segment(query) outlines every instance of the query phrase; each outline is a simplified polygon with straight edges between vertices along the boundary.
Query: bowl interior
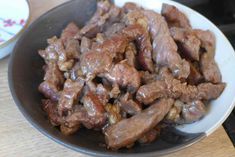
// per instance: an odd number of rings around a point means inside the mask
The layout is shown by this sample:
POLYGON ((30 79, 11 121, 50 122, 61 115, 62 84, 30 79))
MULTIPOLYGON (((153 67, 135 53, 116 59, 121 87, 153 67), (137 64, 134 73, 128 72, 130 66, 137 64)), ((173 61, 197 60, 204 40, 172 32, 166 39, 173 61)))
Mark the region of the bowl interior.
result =
MULTIPOLYGON (((21 111, 24 115, 39 131, 56 141, 68 147, 78 151, 92 155, 105 156, 113 155, 124 156, 128 155, 133 156, 140 155, 138 156, 149 155, 159 155, 168 153, 180 149, 193 143, 202 138, 207 130, 219 125, 213 121, 211 122, 205 121, 204 123, 210 125, 205 129, 198 129, 191 132, 190 128, 198 125, 197 127, 202 128, 203 124, 192 124, 188 130, 188 126, 184 126, 180 129, 186 132, 196 133, 189 136, 175 136, 167 133, 168 137, 178 138, 167 142, 167 139, 160 139, 148 145, 137 145, 132 148, 134 149, 122 149, 118 151, 112 151, 100 146, 104 141, 103 135, 95 131, 82 129, 77 134, 70 136, 63 136, 57 128, 52 127, 41 108, 41 100, 42 96, 37 89, 38 85, 42 82, 43 76, 42 67, 44 63, 37 52, 40 49, 44 49, 47 45, 46 40, 55 35, 59 36, 62 30, 69 22, 74 21, 78 26, 82 27, 90 18, 96 9, 96 0, 76 0, 64 4, 52 10, 45 14, 32 24, 24 33, 18 42, 14 50, 9 67, 9 81, 12 94, 15 101, 21 111)), ((173 4, 184 10, 191 20, 193 18, 202 18, 204 22, 209 23, 204 28, 213 28, 212 31, 216 33, 216 38, 222 38, 221 40, 225 40, 223 43, 225 48, 228 47, 224 53, 228 53, 229 56, 233 50, 226 39, 216 27, 203 17, 190 9, 176 3, 173 4), (190 13, 196 14, 192 16, 190 13)), ((223 99, 218 102, 221 103, 224 99, 228 98, 228 101, 224 101, 224 104, 220 104, 223 110, 221 113, 224 119, 224 114, 228 114, 232 105, 232 96, 227 93, 222 95, 223 99)), ((163 0, 157 1, 156 0, 144 1, 136 0, 135 2, 141 4, 145 7, 159 11, 163 0)), ((233 77, 227 76, 229 71, 225 71, 222 67, 222 74, 225 82, 226 82, 233 77)), ((127 0, 122 0, 115 2, 120 6, 127 0)), ((218 62, 220 67, 225 65, 224 60, 218 62)), ((234 84, 231 80, 227 85, 232 88, 234 84)), ((216 58, 217 62, 221 55, 217 51, 216 58)), ((226 70, 231 67, 231 63, 226 63, 226 70)), ((235 58, 233 54, 230 62, 235 58)), ((170 1, 165 1, 169 3, 174 3, 170 1)), ((222 41, 217 41, 217 45, 222 41)), ((222 121, 220 117, 219 119, 220 123, 222 121)), ((193 27, 195 22, 193 20, 193 27)), ((211 113, 214 114, 215 110, 211 113)))

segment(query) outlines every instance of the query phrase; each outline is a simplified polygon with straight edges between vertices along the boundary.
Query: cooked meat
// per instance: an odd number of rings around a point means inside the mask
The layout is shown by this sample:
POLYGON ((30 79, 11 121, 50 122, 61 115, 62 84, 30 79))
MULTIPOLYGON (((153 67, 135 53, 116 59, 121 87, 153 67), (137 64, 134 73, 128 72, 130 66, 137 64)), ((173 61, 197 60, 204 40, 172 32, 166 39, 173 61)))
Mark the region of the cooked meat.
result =
POLYGON ((95 93, 91 92, 88 93, 84 96, 82 102, 83 100, 83 104, 87 111, 90 116, 95 116, 93 115, 99 116, 99 115, 104 113, 104 107, 102 106, 106 105, 102 103, 99 98, 95 93))
POLYGON ((179 51, 184 54, 182 55, 186 58, 190 58, 188 59, 199 61, 199 51, 201 42, 200 41, 194 34, 193 31, 182 28, 172 27, 170 30, 171 35, 173 38, 178 44, 179 50, 179 51))
POLYGON ((149 29, 153 42, 152 41, 153 51, 153 58, 158 65, 164 66, 168 66, 171 70, 174 75, 175 76, 179 78, 187 78, 190 72, 190 68, 188 62, 181 58, 179 54, 177 52, 177 46, 176 44, 170 35, 170 33, 166 22, 164 18, 159 14, 153 11, 149 10, 145 10, 144 13, 148 20, 149 29))
POLYGON ((62 44, 61 40, 58 40, 57 37, 55 37, 55 36, 47 40, 48 45, 45 50, 39 50, 39 52, 38 52, 40 56, 44 59, 46 63, 51 62, 57 62, 58 60, 58 55, 57 50, 60 50, 62 46, 62 44))
POLYGON ((97 9, 93 16, 81 30, 73 23, 69 23, 59 38, 55 36, 47 40, 48 46, 43 50, 39 50, 39 54, 44 60, 45 64, 43 68, 45 73, 43 80, 38 89, 46 99, 42 99, 42 106, 53 126, 57 126, 64 135, 70 135, 76 133, 82 127, 102 132, 105 136, 106 146, 111 149, 118 149, 124 147, 129 149, 134 146, 136 141, 143 145, 149 143, 165 133, 164 126, 190 123, 200 120, 206 113, 206 104, 220 96, 226 85, 221 82, 221 75, 218 67, 214 59, 215 53, 215 37, 211 32, 197 29, 192 29, 186 16, 174 6, 163 4, 162 15, 153 11, 145 9, 134 3, 126 3, 121 9, 108 0, 97 1, 97 9))
POLYGON ((108 120, 110 125, 112 125, 118 122, 122 119, 121 114, 120 107, 116 104, 107 104, 106 106, 105 104, 105 109, 107 113, 108 120))
POLYGON ((202 82, 204 78, 203 77, 202 75, 196 66, 196 65, 190 62, 189 61, 190 67, 190 73, 187 79, 188 84, 192 85, 196 85, 202 82))
POLYGON ((115 34, 116 34, 121 31, 121 30, 125 28, 125 24, 123 23, 114 23, 113 25, 108 27, 106 31, 104 33, 107 38, 111 37, 115 34))
POLYGON ((207 51, 202 54, 200 61, 201 70, 206 81, 208 81, 214 83, 220 83, 222 80, 220 71, 217 64, 214 59, 215 51, 215 37, 212 32, 208 31, 209 30, 205 31, 197 29, 195 30, 194 31, 195 35, 201 40, 201 47, 205 49, 207 51))
POLYGON ((110 98, 117 98, 119 96, 120 92, 121 92, 119 87, 118 84, 114 83, 116 84, 113 84, 113 86, 111 90, 109 96, 110 94, 110 98))
POLYGON ((65 49, 67 57, 73 59, 73 58, 78 59, 79 59, 80 53, 80 48, 79 43, 78 41, 74 39, 69 39, 71 40, 67 40, 67 45, 66 43, 65 49))
POLYGON ((84 27, 80 30, 79 34, 76 35, 76 38, 80 38, 80 36, 85 36, 91 38, 95 36, 98 33, 102 32, 105 27, 105 25, 109 25, 118 21, 121 15, 121 9, 114 5, 110 4, 111 3, 107 0, 103 1, 99 1, 97 4, 97 10, 94 15, 84 27))
POLYGON ((151 51, 152 53, 152 47, 151 45, 149 36, 146 33, 146 32, 142 26, 138 24, 135 25, 131 25, 123 29, 121 32, 107 40, 102 44, 98 47, 97 51, 103 52, 107 52, 111 53, 114 58, 116 55, 116 53, 124 53, 128 43, 134 40, 138 43, 139 53, 138 57, 141 65, 145 70, 153 71, 153 65, 151 51))
POLYGON ((38 89, 45 97, 50 99, 54 101, 58 101, 60 93, 59 95, 59 93, 60 89, 64 82, 63 74, 59 71, 58 66, 54 63, 50 63, 46 66, 45 71, 44 82, 43 82, 39 85, 38 89))
POLYGON ((208 100, 215 99, 220 96, 220 95, 223 91, 225 87, 224 83, 217 84, 207 83, 202 83, 197 86, 191 85, 187 85, 186 83, 182 83, 178 80, 173 78, 169 73, 165 72, 162 72, 167 74, 163 74, 163 80, 158 80, 148 84, 141 86, 137 92, 136 95, 137 100, 145 104, 149 104, 151 103, 158 98, 165 97, 169 97, 177 99, 177 98, 184 102, 190 102, 196 100, 208 100))
POLYGON ((199 40, 200 38, 201 43, 201 47, 205 49, 207 53, 209 53, 211 57, 214 57, 215 51, 215 44, 216 42, 214 34, 208 30, 204 31, 205 30, 195 29, 193 31, 195 35, 196 35, 199 40))
POLYGON ((191 28, 191 26, 189 21, 185 14, 176 8, 175 6, 164 3, 163 2, 161 13, 166 19, 168 24, 170 27, 173 26, 185 28, 191 28))
POLYGON ((127 64, 126 60, 124 60, 117 64, 112 68, 111 69, 109 73, 105 73, 104 76, 106 78, 114 84, 117 84, 122 87, 127 87, 127 90, 132 93, 136 91, 139 88, 140 84, 140 76, 137 70, 133 67, 128 64, 127 64))
POLYGON ((204 79, 213 83, 220 83, 222 80, 221 74, 218 66, 213 57, 212 59, 208 53, 203 53, 205 54, 202 54, 200 62, 201 69, 204 77, 206 78, 204 79))
POLYGON ((96 88, 96 93, 99 99, 103 104, 107 104, 110 97, 109 93, 111 92, 101 84, 98 84, 96 88))
POLYGON ((159 134, 159 133, 156 129, 152 129, 146 133, 139 139, 138 140, 139 143, 144 144, 150 143, 154 141, 157 137, 159 134))
POLYGON ((133 117, 126 119, 124 119, 117 123, 108 127, 105 133, 105 139, 107 144, 109 148, 114 149, 118 149, 122 147, 124 147, 134 142, 144 135, 146 133, 149 131, 161 121, 170 109, 173 103, 173 99, 161 99, 153 104, 142 112, 133 116, 133 117))
POLYGON ((120 99, 120 101, 119 105, 123 111, 131 115, 134 115, 140 112, 141 112, 142 109, 140 104, 136 101, 133 100, 133 98, 130 93, 126 93, 126 94, 121 96, 120 99))
POLYGON ((142 84, 147 84, 153 82, 158 79, 158 75, 155 73, 150 73, 147 71, 141 71, 139 72, 140 74, 142 84))
POLYGON ((93 37, 102 30, 102 28, 109 17, 108 18, 108 13, 110 9, 111 5, 109 1, 107 0, 103 1, 99 1, 97 4, 97 9, 95 13, 91 19, 88 22, 80 31, 76 36, 76 38, 80 38, 81 36, 92 37, 93 37))
POLYGON ((59 115, 57 107, 58 104, 56 102, 49 99, 43 99, 42 102, 42 106, 43 110, 47 113, 48 118, 50 121, 50 122, 53 126, 57 126, 63 123, 63 118, 60 116, 59 115))
POLYGON ((74 39, 72 38, 79 32, 79 28, 77 26, 74 22, 70 22, 72 23, 69 23, 63 31, 61 35, 61 39, 65 46, 67 46, 68 42, 67 44, 68 40, 74 39))
POLYGON ((201 118, 206 114, 206 110, 204 104, 202 102, 197 100, 198 101, 194 101, 189 103, 185 105, 183 105, 182 111, 182 115, 184 123, 191 123, 197 121, 201 118))
POLYGON ((81 63, 80 62, 81 69, 84 75, 89 75, 102 73, 107 71, 111 68, 112 62, 112 58, 108 53, 102 52, 93 51, 89 51, 89 52, 83 54, 82 56, 81 63))
POLYGON ((41 83, 38 88, 39 92, 41 92, 45 97, 50 99, 54 101, 58 101, 60 96, 59 90, 57 86, 56 86, 50 82, 46 81, 45 81, 41 83))
POLYGON ((130 2, 126 2, 123 7, 124 12, 126 13, 134 11, 140 9, 140 5, 139 7, 136 3, 130 2))
POLYGON ((80 50, 82 54, 89 51, 91 48, 92 42, 89 38, 85 37, 82 37, 81 39, 81 43, 80 50))
POLYGON ((136 57, 137 51, 135 46, 134 43, 128 43, 130 44, 126 47, 125 54, 125 58, 127 61, 127 62, 130 66, 137 67, 137 62, 136 57))
POLYGON ((79 96, 81 93, 84 83, 84 81, 80 79, 80 80, 73 81, 69 79, 67 79, 64 84, 64 87, 62 92, 61 93, 58 106, 59 114, 62 115, 66 115, 66 113, 72 109, 73 105, 75 105, 76 101, 77 101, 79 96))
POLYGON ((68 136, 69 135, 73 134, 79 130, 80 128, 80 123, 78 123, 78 124, 72 127, 69 127, 65 125, 64 124, 60 125, 60 130, 63 134, 68 136))
POLYGON ((178 124, 182 122, 182 118, 181 114, 183 106, 185 105, 182 101, 176 100, 174 103, 174 104, 170 110, 165 118, 167 121, 167 122, 176 123, 178 124))
POLYGON ((180 102, 182 101, 176 100, 178 101, 175 101, 174 105, 169 112, 166 117, 166 119, 167 121, 173 123, 171 122, 178 124, 183 124, 192 123, 199 120, 200 119, 206 114, 206 110, 205 106, 202 101, 200 101, 198 100, 186 103, 180 102))

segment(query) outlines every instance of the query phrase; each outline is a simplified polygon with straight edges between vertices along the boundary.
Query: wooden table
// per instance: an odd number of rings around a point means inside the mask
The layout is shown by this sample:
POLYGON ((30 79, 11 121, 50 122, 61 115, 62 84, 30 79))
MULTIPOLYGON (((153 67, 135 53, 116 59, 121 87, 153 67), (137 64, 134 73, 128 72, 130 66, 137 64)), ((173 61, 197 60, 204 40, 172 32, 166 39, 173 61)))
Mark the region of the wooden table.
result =
MULTIPOLYGON (((7 72, 9 57, 6 58, 0 61, 0 157, 36 157, 40 156, 47 157, 61 157, 65 156, 74 157, 86 156, 82 154, 69 149, 62 146, 49 139, 43 135, 29 124, 19 111, 14 103, 10 93, 8 85, 7 72)), ((199 157, 203 156, 210 157, 235 157, 235 150, 232 144, 222 126, 220 128, 207 138, 192 146, 183 150, 167 156, 166 157, 180 156, 181 157, 199 157)), ((32 22, 35 19, 40 15, 51 8, 68 0, 29 0, 31 7, 32 12, 31 19, 32 22)))

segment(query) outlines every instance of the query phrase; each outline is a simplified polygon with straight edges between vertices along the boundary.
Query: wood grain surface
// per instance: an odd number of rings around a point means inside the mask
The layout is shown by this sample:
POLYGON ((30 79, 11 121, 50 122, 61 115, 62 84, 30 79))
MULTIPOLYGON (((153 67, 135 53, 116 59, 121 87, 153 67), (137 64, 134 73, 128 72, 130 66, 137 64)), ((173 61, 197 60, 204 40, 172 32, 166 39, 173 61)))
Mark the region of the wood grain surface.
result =
MULTIPOLYGON (((74 151, 64 147, 47 138, 30 125, 22 115, 14 103, 9 90, 7 76, 7 72, 9 57, 0 60, 0 157, 62 157, 66 156, 71 157, 80 157, 85 155, 74 151)), ((190 147, 178 152, 164 156, 167 157, 173 157, 177 156, 182 157, 235 157, 235 150, 227 135, 221 126, 218 130, 208 137, 190 147)), ((38 16, 50 9, 66 1, 67 0, 29 0, 31 8, 31 21, 35 20, 38 16)))

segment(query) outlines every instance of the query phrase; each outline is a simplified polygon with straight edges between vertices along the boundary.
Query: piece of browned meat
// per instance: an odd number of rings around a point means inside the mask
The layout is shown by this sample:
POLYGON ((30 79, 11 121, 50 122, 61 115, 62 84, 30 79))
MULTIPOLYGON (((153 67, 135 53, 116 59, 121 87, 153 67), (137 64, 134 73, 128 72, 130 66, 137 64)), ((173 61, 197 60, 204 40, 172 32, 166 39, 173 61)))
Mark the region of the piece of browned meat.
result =
POLYGON ((177 27, 187 28, 191 28, 190 22, 189 21, 185 14, 176 8, 175 6, 164 3, 163 2, 161 13, 165 18, 166 19, 169 26, 170 27, 174 26, 177 27))
POLYGON ((43 99, 42 102, 42 106, 43 110, 47 113, 48 119, 49 119, 51 124, 54 126, 58 126, 63 123, 63 118, 59 115, 57 107, 58 106, 57 102, 53 101, 49 99, 43 99))
POLYGON ((125 28, 125 24, 123 23, 114 23, 114 24, 108 27, 107 30, 106 29, 104 33, 107 38, 109 38, 121 31, 121 30, 125 28))
POLYGON ((182 59, 178 53, 177 52, 177 46, 176 44, 170 35, 170 33, 166 22, 164 18, 159 14, 153 11, 149 10, 144 10, 144 15, 147 17, 148 21, 149 29, 153 42, 152 41, 153 51, 153 58, 158 65, 167 66, 169 67, 173 74, 175 76, 179 78, 187 78, 190 72, 190 69, 189 64, 186 60, 182 59))
POLYGON ((191 102, 184 105, 183 105, 182 109, 182 113, 183 123, 191 123, 197 121, 203 117, 206 113, 206 109, 204 104, 202 104, 204 103, 198 100, 195 101, 191 102))
POLYGON ((215 37, 213 33, 207 30, 207 31, 196 29, 192 31, 194 32, 194 33, 201 41, 201 47, 205 49, 206 50, 202 55, 200 61, 200 67, 205 80, 214 83, 218 83, 222 81, 222 79, 220 71, 218 66, 214 59, 215 51, 215 37))
POLYGON ((200 62, 200 66, 204 77, 206 81, 208 81, 214 83, 220 83, 222 81, 222 77, 218 66, 213 57, 212 59, 208 53, 203 53, 205 54, 202 54, 200 62))
POLYGON ((163 78, 162 80, 158 80, 148 84, 141 86, 137 92, 136 96, 137 100, 145 104, 149 104, 151 103, 158 98, 165 97, 169 97, 177 99, 177 98, 184 102, 191 102, 195 100, 208 100, 215 99, 220 96, 220 95, 223 91, 225 87, 224 83, 217 84, 207 83, 202 83, 197 86, 191 85, 187 85, 186 83, 182 83, 169 74, 169 72, 162 72, 163 78))
POLYGON ((134 43, 128 43, 130 44, 126 47, 125 54, 125 58, 127 61, 127 62, 130 66, 137 67, 137 62, 136 57, 137 53, 136 46, 135 47, 134 43))
POLYGON ((97 4, 97 9, 95 13, 91 19, 89 21, 80 31, 76 36, 76 38, 80 38, 81 36, 85 36, 91 38, 95 37, 96 34, 102 32, 106 25, 109 25, 115 22, 120 18, 121 14, 121 9, 114 5, 109 2, 109 0, 105 0, 103 1, 99 1, 97 4))
POLYGON ((193 31, 187 29, 181 28, 173 27, 169 29, 171 30, 170 31, 171 35, 173 38, 177 43, 180 51, 184 57, 189 59, 199 61, 199 51, 201 43, 199 39, 194 35, 193 31))
POLYGON ((90 51, 88 52, 83 54, 82 56, 81 63, 80 62, 81 69, 83 74, 89 76, 89 75, 93 75, 106 72, 107 71, 111 68, 113 58, 110 56, 110 54, 104 52, 90 51))
POLYGON ((105 139, 108 146, 108 148, 114 149, 118 149, 126 146, 133 143, 158 124, 164 117, 170 109, 174 101, 175 100, 169 99, 160 99, 160 100, 156 102, 142 112, 133 116, 130 118, 121 120, 121 121, 115 124, 108 127, 105 133, 105 139))
POLYGON ((109 125, 110 125, 114 124, 118 122, 122 119, 121 112, 121 110, 118 104, 116 103, 112 104, 106 104, 105 107, 105 111, 106 109, 109 125))
POLYGON ((159 133, 156 129, 152 129, 146 133, 139 139, 138 140, 139 143, 144 144, 150 143, 154 141, 156 139, 160 132, 159 133))
POLYGON ((81 38, 81 43, 80 50, 82 54, 86 52, 90 51, 92 43, 92 41, 88 38, 84 36, 84 37, 81 38))
POLYGON ((211 57, 215 58, 214 57, 215 53, 215 48, 216 40, 214 35, 211 31, 207 30, 194 29, 193 32, 201 42, 201 47, 205 49, 207 53, 209 53, 211 57))
POLYGON ((69 23, 63 31, 61 35, 61 39, 65 46, 67 45, 68 40, 73 39, 73 38, 79 31, 79 29, 77 25, 73 22, 69 23))
POLYGON ((64 82, 64 77, 60 70, 59 72, 58 66, 54 63, 50 63, 46 66, 45 71, 44 81, 39 85, 38 89, 45 97, 50 99, 54 101, 58 101, 59 97, 59 92, 64 82))
POLYGON ((91 129, 98 129, 102 128, 105 124, 106 120, 107 117, 105 113, 104 106, 100 101, 96 94, 92 92, 88 92, 83 98, 83 105, 85 106, 77 105, 76 105, 71 114, 68 115, 65 120, 64 126, 71 129, 74 128, 78 128, 80 124, 83 124, 86 128, 91 129))
POLYGON ((159 78, 157 74, 155 73, 150 73, 147 71, 141 71, 139 72, 141 79, 141 83, 143 84, 147 84, 155 81, 159 78))
POLYGON ((131 115, 134 115, 140 112, 141 112, 142 108, 140 104, 141 103, 136 102, 138 101, 133 100, 133 96, 129 93, 127 93, 123 95, 119 98, 120 103, 119 104, 120 108, 125 112, 131 115))
POLYGON ((187 79, 188 84, 192 85, 196 85, 202 82, 204 79, 201 73, 200 72, 198 66, 197 68, 197 63, 194 64, 194 63, 189 62, 190 66, 190 73, 187 79))
POLYGON ((139 88, 140 84, 140 76, 138 71, 133 67, 128 64, 127 64, 126 60, 125 60, 113 66, 113 68, 111 68, 110 72, 103 74, 102 75, 107 79, 114 84, 117 84, 122 87, 127 87, 127 90, 132 93, 133 93, 139 88))
POLYGON ((105 106, 96 94, 92 92, 88 92, 83 98, 82 102, 83 102, 84 107, 86 110, 89 117, 92 117, 92 119, 96 119, 91 124, 93 125, 87 124, 88 125, 83 124, 88 128, 93 127, 101 127, 105 124, 106 118, 104 106, 105 106))
POLYGON ((73 59, 79 59, 80 55, 80 48, 78 40, 72 39, 68 40, 67 39, 67 43, 65 47, 66 54, 68 58, 73 59))
POLYGON ((183 103, 182 101, 176 100, 173 106, 169 112, 168 113, 166 117, 167 122, 171 122, 178 124, 183 124, 192 123, 201 119, 206 113, 206 108, 203 102, 199 100, 191 101, 193 102, 183 103))
POLYGON ((68 111, 70 111, 75 104, 78 99, 84 85, 84 81, 81 79, 79 79, 75 81, 73 81, 69 79, 67 79, 64 84, 64 87, 62 92, 61 93, 58 106, 59 114, 62 115, 66 115, 68 111))
POLYGON ((104 52, 108 52, 112 54, 114 57, 116 54, 117 53, 124 53, 128 43, 135 40, 137 43, 139 50, 138 59, 140 63, 141 66, 146 70, 153 71, 152 52, 152 48, 151 44, 150 39, 144 28, 140 25, 138 24, 134 24, 136 25, 130 25, 122 30, 122 31, 112 37, 108 40, 107 40, 102 44, 98 47, 97 51, 104 52))

